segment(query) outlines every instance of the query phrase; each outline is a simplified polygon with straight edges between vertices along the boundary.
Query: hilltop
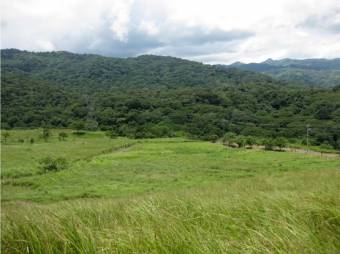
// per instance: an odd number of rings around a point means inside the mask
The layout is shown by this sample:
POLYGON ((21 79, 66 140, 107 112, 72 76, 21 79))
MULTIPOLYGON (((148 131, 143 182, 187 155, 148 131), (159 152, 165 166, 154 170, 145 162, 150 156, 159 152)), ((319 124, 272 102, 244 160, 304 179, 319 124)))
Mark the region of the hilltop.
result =
POLYGON ((264 75, 232 68, 226 70, 215 66, 168 56, 143 55, 131 58, 120 58, 106 57, 98 55, 84 54, 76 54, 64 51, 56 52, 43 52, 37 53, 12 49, 6 49, 1 51, 1 67, 4 72, 11 72, 29 76, 38 79, 52 82, 58 84, 64 84, 69 86, 104 87, 116 87, 169 86, 173 87, 180 86, 215 85, 227 85, 253 82, 270 83, 279 83, 268 76, 264 75))
POLYGON ((239 62, 237 62, 228 66, 224 66, 224 68, 231 68, 229 67, 256 72, 269 75, 281 81, 290 83, 301 84, 311 86, 332 87, 340 85, 340 58, 330 59, 308 59, 300 60, 287 58, 280 60, 267 59, 266 61, 259 63, 252 63, 246 64, 239 62))

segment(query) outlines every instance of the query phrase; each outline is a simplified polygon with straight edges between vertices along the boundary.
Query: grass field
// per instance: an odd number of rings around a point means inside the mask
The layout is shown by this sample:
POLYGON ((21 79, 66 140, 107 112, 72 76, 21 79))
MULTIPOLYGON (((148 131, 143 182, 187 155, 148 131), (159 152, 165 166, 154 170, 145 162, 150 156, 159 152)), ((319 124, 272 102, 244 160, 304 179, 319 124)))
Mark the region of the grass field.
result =
POLYGON ((324 158, 296 153, 226 148, 219 144, 175 138, 171 139, 130 140, 124 138, 110 139, 100 132, 88 133, 81 136, 74 135, 68 130, 69 136, 64 142, 57 139, 58 130, 54 130, 52 136, 48 142, 39 139, 39 130, 26 131, 12 131, 7 144, 2 145, 2 253, 9 253, 297 253, 338 253, 340 249, 340 160, 336 158, 324 158), (40 173, 39 160, 47 156, 63 156, 70 163, 68 168, 58 172, 40 173), (32 144, 25 141, 35 135, 36 142, 32 144), (24 144, 16 142, 20 138, 25 138, 24 144))

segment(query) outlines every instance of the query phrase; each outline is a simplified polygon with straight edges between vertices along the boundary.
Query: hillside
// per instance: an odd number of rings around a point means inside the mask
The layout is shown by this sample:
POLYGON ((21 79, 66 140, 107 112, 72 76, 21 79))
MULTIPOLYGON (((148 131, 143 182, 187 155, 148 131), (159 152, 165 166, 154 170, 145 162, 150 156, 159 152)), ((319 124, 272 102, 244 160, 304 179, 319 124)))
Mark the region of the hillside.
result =
POLYGON ((275 78, 284 82, 300 84, 311 86, 333 87, 339 85, 340 85, 340 58, 328 60, 329 59, 307 59, 303 60, 289 59, 275 60, 269 59, 263 62, 259 63, 253 63, 245 64, 237 62, 226 67, 240 68, 239 69, 257 72, 270 75, 275 78))
POLYGON ((133 58, 116 58, 85 54, 75 54, 68 52, 54 52, 36 53, 11 49, 6 49, 1 51, 1 67, 4 72, 12 72, 26 75, 43 80, 50 81, 56 84, 61 84, 69 86, 88 87, 113 87, 172 86, 219 85, 237 84, 253 82, 256 83, 279 83, 269 77, 251 72, 241 71, 233 68, 226 70, 213 66, 172 57, 145 55, 133 58))
POLYGON ((14 50, 3 50, 2 55, 2 115, 2 129, 23 128, 51 127, 109 131, 114 136, 124 136, 132 138, 145 138, 185 136, 207 140, 215 140, 223 137, 226 132, 233 132, 240 135, 263 137, 284 137, 305 140, 306 124, 311 125, 310 136, 311 144, 330 146, 340 149, 340 88, 336 87, 332 89, 310 88, 295 86, 276 81, 268 76, 247 71, 232 69, 225 70, 219 66, 211 66, 171 57, 145 56, 134 58, 120 59, 89 55, 81 55, 64 52, 36 53, 14 50))

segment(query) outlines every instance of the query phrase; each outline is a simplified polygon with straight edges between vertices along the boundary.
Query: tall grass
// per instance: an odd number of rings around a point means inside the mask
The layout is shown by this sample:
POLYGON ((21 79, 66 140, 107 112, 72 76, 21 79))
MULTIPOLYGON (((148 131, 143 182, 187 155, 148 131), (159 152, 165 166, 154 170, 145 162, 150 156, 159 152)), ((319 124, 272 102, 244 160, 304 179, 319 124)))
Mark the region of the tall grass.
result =
POLYGON ((2 253, 39 253, 43 254, 74 253, 176 253, 180 254, 191 253, 339 253, 340 247, 340 174, 338 170, 314 170, 312 171, 286 172, 279 175, 264 175, 251 178, 239 179, 214 186, 153 194, 133 198, 80 200, 66 201, 44 205, 24 202, 10 202, 3 204, 2 253))

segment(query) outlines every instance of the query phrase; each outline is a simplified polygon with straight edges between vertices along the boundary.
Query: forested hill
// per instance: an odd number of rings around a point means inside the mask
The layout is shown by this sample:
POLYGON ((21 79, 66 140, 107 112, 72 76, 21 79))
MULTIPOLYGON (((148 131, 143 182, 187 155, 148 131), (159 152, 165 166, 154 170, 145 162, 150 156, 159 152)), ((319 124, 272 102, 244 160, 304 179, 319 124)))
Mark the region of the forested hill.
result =
POLYGON ((232 68, 226 70, 217 66, 207 65, 200 63, 172 57, 145 55, 133 58, 119 58, 105 57, 97 55, 79 54, 75 54, 67 52, 54 52, 36 53, 14 49, 7 49, 1 51, 1 66, 3 71, 24 74, 42 80, 52 81, 56 84, 60 84, 73 86, 100 87, 155 86, 184 86, 207 85, 225 85, 245 83, 279 83, 269 77, 264 75, 232 68))
POLYGON ((303 60, 289 59, 275 60, 269 59, 261 63, 253 63, 245 64, 238 62, 228 66, 223 66, 228 69, 229 67, 258 72, 260 73, 267 74, 279 80, 286 82, 306 85, 311 86, 333 87, 339 85, 340 85, 340 57, 335 59, 307 59, 303 60))
POLYGON ((111 136, 126 136, 134 138, 185 136, 208 140, 214 140, 223 136, 229 131, 243 136, 271 137, 283 137, 301 140, 305 139, 306 125, 310 126, 310 143, 317 145, 322 144, 340 149, 340 86, 330 89, 295 86, 278 82, 266 75, 235 69, 226 69, 170 57, 144 56, 135 58, 119 59, 90 55, 81 55, 64 52, 33 53, 16 50, 2 50, 1 99, 1 128, 25 128, 51 127, 109 131, 111 136))

